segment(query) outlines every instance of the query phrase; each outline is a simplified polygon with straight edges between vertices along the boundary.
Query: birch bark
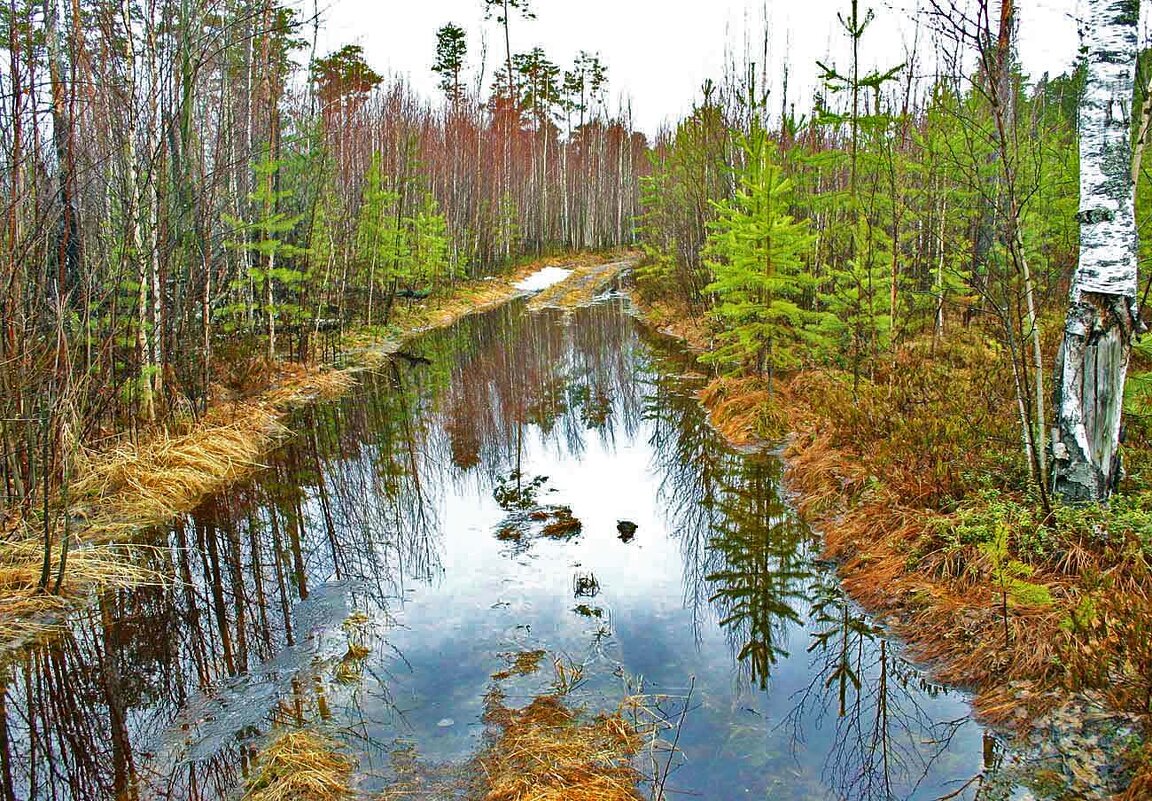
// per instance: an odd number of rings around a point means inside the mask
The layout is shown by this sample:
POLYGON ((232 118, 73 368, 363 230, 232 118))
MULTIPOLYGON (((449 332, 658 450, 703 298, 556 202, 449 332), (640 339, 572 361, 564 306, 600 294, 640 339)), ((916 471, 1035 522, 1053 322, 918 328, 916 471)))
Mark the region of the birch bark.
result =
POLYGON ((1138 0, 1088 0, 1087 79, 1079 115, 1080 188, 1080 257, 1072 285, 1063 341, 1057 360, 1056 408, 1058 428, 1053 432, 1054 488, 1067 502, 1105 501, 1122 475, 1119 447, 1123 393, 1133 334, 1139 325, 1136 309, 1137 281, 1137 249, 1132 172, 1131 118, 1137 49, 1138 0))

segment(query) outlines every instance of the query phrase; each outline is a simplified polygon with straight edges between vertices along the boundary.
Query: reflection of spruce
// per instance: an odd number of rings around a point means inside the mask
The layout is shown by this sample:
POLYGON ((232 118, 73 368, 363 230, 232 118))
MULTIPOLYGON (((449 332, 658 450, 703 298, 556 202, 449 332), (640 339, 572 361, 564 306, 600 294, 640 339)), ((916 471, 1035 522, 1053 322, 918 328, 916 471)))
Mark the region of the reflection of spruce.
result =
POLYGON ((779 492, 780 462, 773 457, 750 457, 740 460, 739 469, 725 478, 725 485, 716 502, 719 514, 709 546, 713 554, 722 557, 723 564, 705 577, 712 590, 709 600, 717 606, 722 616, 721 622, 740 662, 746 664, 751 679, 765 689, 771 669, 780 657, 788 654, 778 643, 787 625, 800 623, 800 619, 792 604, 806 599, 804 582, 808 575, 807 559, 803 549, 807 539, 807 531, 784 502, 779 492))
POLYGON ((537 505, 537 495, 540 490, 548 481, 548 476, 539 475, 526 482, 519 470, 513 470, 506 479, 502 480, 493 491, 493 497, 501 508, 507 511, 531 509, 537 505))

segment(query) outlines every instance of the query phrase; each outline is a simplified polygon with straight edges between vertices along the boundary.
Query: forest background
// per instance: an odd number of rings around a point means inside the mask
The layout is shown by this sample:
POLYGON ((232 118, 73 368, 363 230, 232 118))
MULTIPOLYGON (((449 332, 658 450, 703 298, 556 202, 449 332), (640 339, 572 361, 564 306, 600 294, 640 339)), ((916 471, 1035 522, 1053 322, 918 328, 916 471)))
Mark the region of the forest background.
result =
MULTIPOLYGON (((51 592, 52 549, 67 547, 67 494, 87 453, 113 442, 195 425, 218 400, 258 392, 275 363, 332 361, 350 336, 388 337, 400 306, 449 296, 459 285, 546 253, 638 247, 646 256, 635 274, 636 301, 650 319, 698 345, 716 378, 705 394, 718 426, 736 437, 768 439, 795 429, 793 478, 812 516, 841 515, 830 551, 861 569, 860 591, 912 575, 960 609, 977 579, 996 588, 977 648, 954 669, 954 680, 990 689, 989 663, 999 677, 1109 687, 1117 707, 1147 713, 1152 694, 1145 585, 1152 550, 1151 347, 1138 341, 1125 399, 1127 472, 1108 507, 1065 507, 1050 492, 1053 369, 1079 246, 1077 118, 1084 82, 1083 64, 1060 76, 1025 76, 1018 65, 1015 3, 924 1, 924 43, 873 69, 869 31, 879 11, 845 0, 838 33, 850 58, 817 65, 821 88, 807 97, 772 93, 767 55, 751 42, 717 79, 704 83, 689 114, 650 138, 635 130, 627 105, 611 101, 608 66, 590 50, 563 66, 542 49, 516 50, 517 26, 538 11, 525 0, 482 0, 505 38, 478 64, 467 30, 449 22, 428 43, 441 97, 421 98, 403 79, 377 74, 355 44, 318 54, 314 21, 273 0, 7 0, 0 12, 6 34, 0 119, 5 204, 0 222, 0 479, 8 521, 42 532, 45 565, 36 589, 51 592), (869 553, 861 542, 884 540, 887 551, 869 553)), ((1152 61, 1143 53, 1132 101, 1138 226, 1148 228, 1152 186, 1142 158, 1152 112, 1152 61)), ((947 603, 900 600, 924 631, 956 626, 947 603)), ((1139 313, 1147 317, 1149 237, 1141 236, 1139 313)), ((1004 698, 990 694, 983 707, 991 714, 1004 698)))

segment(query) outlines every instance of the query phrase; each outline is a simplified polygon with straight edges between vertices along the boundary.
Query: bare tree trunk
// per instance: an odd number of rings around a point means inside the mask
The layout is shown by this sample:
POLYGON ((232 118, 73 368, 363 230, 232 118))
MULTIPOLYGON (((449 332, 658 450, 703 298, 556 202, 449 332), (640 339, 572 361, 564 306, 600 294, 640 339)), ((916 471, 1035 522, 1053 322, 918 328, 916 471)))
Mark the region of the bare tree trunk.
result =
POLYGON ((1133 334, 1139 325, 1136 309, 1137 281, 1137 242, 1131 162, 1130 116, 1136 60, 1139 5, 1135 0, 1090 0, 1087 30, 1087 79, 1079 116, 1080 142, 1080 257, 1072 286, 1063 342, 1057 361, 1056 407, 1059 427, 1052 433, 1056 491, 1068 502, 1105 501, 1116 485, 1122 473, 1119 449, 1123 393, 1133 334))
POLYGON ((944 313, 945 299, 944 272, 945 250, 945 223, 947 211, 947 197, 945 193, 941 198, 938 238, 937 268, 936 273, 937 294, 934 336, 938 338, 943 336, 945 325, 945 317, 944 313))

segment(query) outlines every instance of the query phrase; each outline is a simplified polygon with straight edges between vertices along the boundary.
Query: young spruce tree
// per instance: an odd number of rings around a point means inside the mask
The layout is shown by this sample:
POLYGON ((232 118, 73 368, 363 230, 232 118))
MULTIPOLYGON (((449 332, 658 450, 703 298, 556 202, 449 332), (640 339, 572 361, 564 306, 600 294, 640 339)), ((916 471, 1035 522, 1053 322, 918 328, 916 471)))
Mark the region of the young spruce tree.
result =
POLYGON ((810 250, 814 241, 806 221, 796 221, 789 214, 790 184, 771 154, 775 146, 758 121, 740 142, 745 165, 738 175, 738 188, 732 199, 714 204, 718 217, 710 224, 705 254, 715 280, 705 289, 716 296, 711 316, 720 326, 719 347, 705 359, 718 363, 729 373, 773 374, 776 369, 787 370, 799 365, 810 316, 799 303, 814 284, 814 276, 806 269, 801 255, 810 250))

